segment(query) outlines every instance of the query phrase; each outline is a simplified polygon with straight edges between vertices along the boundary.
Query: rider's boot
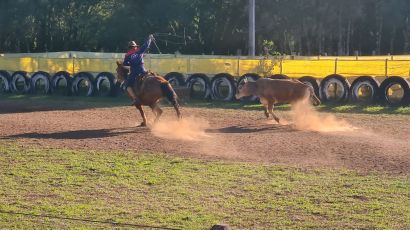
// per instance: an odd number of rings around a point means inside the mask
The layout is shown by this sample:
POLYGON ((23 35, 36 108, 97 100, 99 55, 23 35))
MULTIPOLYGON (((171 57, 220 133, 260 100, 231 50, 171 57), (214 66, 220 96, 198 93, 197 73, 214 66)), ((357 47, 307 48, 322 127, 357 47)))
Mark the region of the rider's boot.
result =
POLYGON ((141 105, 141 103, 139 99, 137 97, 132 87, 128 87, 126 88, 127 90, 128 95, 132 98, 133 102, 131 105, 131 106, 140 105, 141 105))

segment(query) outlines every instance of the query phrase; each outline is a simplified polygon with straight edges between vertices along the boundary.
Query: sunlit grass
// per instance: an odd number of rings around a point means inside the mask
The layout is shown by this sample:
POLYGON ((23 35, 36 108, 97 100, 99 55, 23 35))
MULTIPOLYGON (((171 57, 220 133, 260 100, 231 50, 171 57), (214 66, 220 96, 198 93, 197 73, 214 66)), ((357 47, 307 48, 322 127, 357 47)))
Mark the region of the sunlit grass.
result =
POLYGON ((235 229, 276 229, 280 228, 299 229, 322 228, 343 229, 408 229, 410 225, 410 181, 408 176, 390 176, 375 172, 365 175, 346 170, 316 169, 302 169, 290 167, 216 161, 208 161, 178 158, 156 153, 134 153, 115 151, 77 151, 61 149, 43 149, 29 148, 0 141, 0 228, 34 228, 38 229, 51 228, 109 228, 114 227, 107 224, 29 216, 2 214, 1 211, 9 211, 104 221, 172 227, 186 229, 208 229, 216 223, 228 223, 235 229))

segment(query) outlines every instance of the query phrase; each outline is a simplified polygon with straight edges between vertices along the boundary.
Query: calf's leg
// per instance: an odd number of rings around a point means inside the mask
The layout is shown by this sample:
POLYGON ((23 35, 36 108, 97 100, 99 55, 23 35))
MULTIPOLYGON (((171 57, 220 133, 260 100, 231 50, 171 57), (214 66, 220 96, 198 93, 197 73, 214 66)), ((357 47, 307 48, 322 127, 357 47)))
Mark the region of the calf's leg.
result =
POLYGON ((273 112, 274 103, 273 101, 269 101, 268 104, 268 110, 269 112, 272 116, 275 121, 279 123, 279 119, 273 112))
POLYGON ((268 105, 268 101, 266 99, 262 98, 260 98, 260 102, 263 104, 264 108, 264 112, 266 117, 269 119, 268 105))

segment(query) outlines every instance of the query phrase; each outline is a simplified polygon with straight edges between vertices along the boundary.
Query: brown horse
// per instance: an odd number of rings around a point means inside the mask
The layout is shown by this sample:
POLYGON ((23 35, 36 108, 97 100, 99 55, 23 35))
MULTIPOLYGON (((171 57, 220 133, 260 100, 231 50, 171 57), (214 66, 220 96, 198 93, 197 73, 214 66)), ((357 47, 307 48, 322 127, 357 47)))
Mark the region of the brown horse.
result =
MULTIPOLYGON (((174 90, 168 81, 164 78, 156 75, 148 71, 146 78, 145 76, 141 83, 137 84, 137 80, 133 86, 134 91, 137 93, 137 96, 141 103, 140 105, 135 105, 140 112, 143 119, 141 126, 146 126, 147 122, 145 114, 142 105, 149 106, 152 110, 156 117, 155 118, 154 122, 157 122, 163 112, 159 105, 159 99, 166 97, 170 101, 175 109, 178 118, 181 119, 181 114, 179 109, 179 105, 177 101, 177 96, 174 90)), ((117 77, 120 82, 124 81, 125 77, 129 73, 130 69, 128 66, 124 66, 121 61, 117 61, 117 77)))

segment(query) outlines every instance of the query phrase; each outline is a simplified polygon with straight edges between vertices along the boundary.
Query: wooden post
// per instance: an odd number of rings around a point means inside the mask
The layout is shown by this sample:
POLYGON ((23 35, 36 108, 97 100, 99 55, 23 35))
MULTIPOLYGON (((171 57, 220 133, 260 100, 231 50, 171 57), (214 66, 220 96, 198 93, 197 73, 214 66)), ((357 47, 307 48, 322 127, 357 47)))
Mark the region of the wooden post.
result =
POLYGON ((283 74, 283 57, 280 61, 280 74, 283 74))
POLYGON ((388 73, 388 58, 386 58, 385 63, 385 76, 387 79, 388 73))
POLYGON ((238 57, 238 62, 236 66, 237 70, 236 72, 239 78, 240 76, 240 71, 239 68, 240 70, 240 65, 239 64, 240 60, 241 60, 239 56, 238 57))
POLYGON ((249 48, 248 55, 252 57, 256 56, 255 55, 255 0, 249 0, 249 6, 248 4, 249 10, 248 8, 249 20, 249 42, 248 40, 249 48))
POLYGON ((75 73, 75 57, 72 57, 72 75, 76 74, 75 73))
POLYGON ((334 74, 337 74, 337 70, 338 58, 337 59, 336 57, 335 62, 334 74))

